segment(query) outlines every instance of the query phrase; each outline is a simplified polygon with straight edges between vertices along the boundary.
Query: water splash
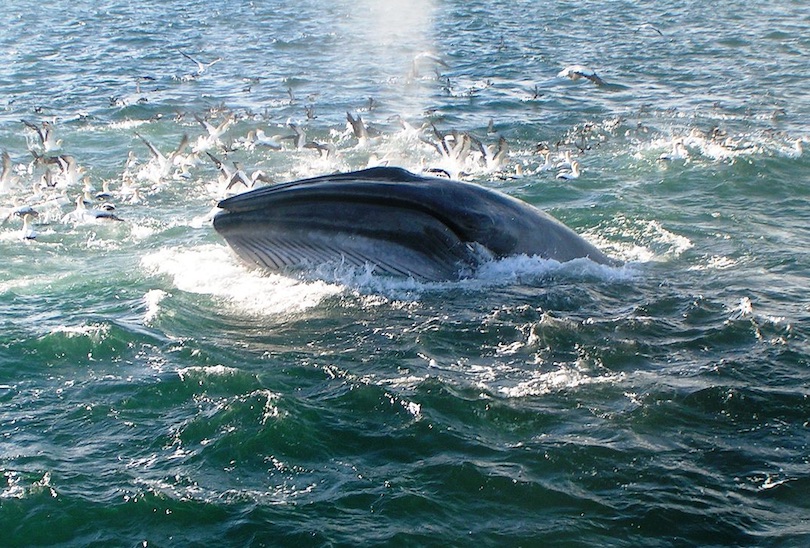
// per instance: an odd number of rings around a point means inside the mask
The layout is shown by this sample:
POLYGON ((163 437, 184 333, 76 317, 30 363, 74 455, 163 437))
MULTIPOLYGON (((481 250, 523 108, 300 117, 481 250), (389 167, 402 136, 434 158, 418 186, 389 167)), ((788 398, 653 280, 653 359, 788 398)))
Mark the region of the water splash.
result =
POLYGON ((255 271, 248 270, 238 263, 226 247, 218 245, 206 245, 193 248, 182 248, 172 247, 148 254, 141 261, 141 266, 149 273, 169 276, 174 287, 182 291, 212 296, 228 306, 236 308, 242 313, 257 315, 273 315, 297 312, 316 306, 324 299, 341 292, 343 288, 322 282, 305 282, 278 275, 263 275, 255 271))

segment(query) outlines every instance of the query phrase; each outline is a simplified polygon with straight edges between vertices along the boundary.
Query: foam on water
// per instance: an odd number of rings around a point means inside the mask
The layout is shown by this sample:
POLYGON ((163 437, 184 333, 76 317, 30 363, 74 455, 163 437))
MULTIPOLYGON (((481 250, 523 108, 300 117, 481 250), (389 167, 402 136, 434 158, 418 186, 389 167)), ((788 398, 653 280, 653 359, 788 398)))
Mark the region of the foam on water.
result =
POLYGON ((581 386, 604 383, 615 384, 623 377, 619 374, 596 375, 585 373, 574 367, 562 365, 552 371, 537 371, 532 373, 525 378, 512 385, 506 386, 497 386, 495 391, 509 398, 517 398, 533 396, 541 396, 553 392, 576 388, 581 386))
POLYGON ((256 271, 247 269, 238 263, 228 248, 224 246, 211 244, 192 248, 167 248, 145 255, 141 261, 142 267, 148 272, 169 277, 174 287, 182 291, 213 296, 227 306, 252 315, 276 315, 303 311, 317 305, 324 299, 340 293, 342 289, 337 286, 318 281, 306 282, 278 275, 264 275, 256 271))
POLYGON ((661 222, 656 220, 630 219, 621 214, 598 228, 584 233, 587 237, 609 254, 628 262, 646 262, 672 260, 693 247, 693 243, 686 237, 675 233, 663 226, 661 222))
POLYGON ((63 335, 67 338, 81 338, 86 337, 97 343, 108 335, 110 328, 109 324, 80 324, 78 325, 60 325, 50 329, 50 334, 58 334, 63 335))
MULTIPOLYGON (((406 303, 420 300, 424 294, 433 294, 451 291, 485 291, 489 288, 534 282, 550 276, 598 280, 611 282, 632 280, 638 273, 637 268, 631 264, 616 267, 597 264, 587 259, 579 259, 563 263, 538 257, 518 256, 485 262, 473 275, 456 281, 424 282, 416 279, 375 274, 373 266, 357 267, 346 264, 324 264, 290 275, 274 274, 248 268, 236 258, 226 246, 210 244, 191 248, 181 247, 167 248, 144 255, 140 264, 148 273, 170 276, 173 287, 186 292, 209 295, 236 311, 253 315, 276 315, 299 312, 318 305, 325 299, 350 291, 366 296, 364 306, 375 306, 368 298, 381 297, 388 307, 398 301, 406 303)), ((152 321, 159 312, 160 304, 169 293, 156 288, 146 293, 147 311, 143 322, 152 321)))
POLYGON ((163 299, 171 295, 162 289, 154 289, 148 291, 144 296, 144 301, 146 305, 146 311, 143 318, 143 323, 146 325, 150 324, 158 314, 160 310, 160 304, 163 299))

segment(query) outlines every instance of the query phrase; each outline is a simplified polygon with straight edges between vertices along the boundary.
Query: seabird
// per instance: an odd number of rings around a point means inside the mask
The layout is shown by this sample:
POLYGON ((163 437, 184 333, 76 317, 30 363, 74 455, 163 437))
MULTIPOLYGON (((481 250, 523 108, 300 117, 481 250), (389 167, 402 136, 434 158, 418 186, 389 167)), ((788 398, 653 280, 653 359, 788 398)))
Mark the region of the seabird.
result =
POLYGON ((397 121, 402 129, 404 136, 409 137, 418 137, 420 132, 425 126, 420 127, 422 128, 417 128, 402 118, 400 114, 396 114, 388 118, 389 122, 393 121, 397 121))
POLYGON ((660 30, 656 27, 650 23, 644 23, 637 28, 636 31, 637 32, 641 31, 643 29, 649 29, 655 32, 659 35, 663 37, 664 35, 661 30, 660 30))
POLYGON ((489 167, 498 167, 502 165, 508 153, 508 144, 506 140, 503 136, 500 136, 497 145, 490 145, 487 149, 491 156, 487 156, 489 167))
POLYGON ((419 77, 420 69, 423 65, 428 64, 435 66, 436 64, 446 68, 450 68, 446 62, 436 55, 427 51, 416 54, 412 61, 412 65, 410 75, 411 78, 415 78, 419 77))
POLYGON ((197 65, 197 69, 193 75, 195 77, 202 75, 206 70, 215 64, 221 61, 223 59, 220 57, 216 58, 216 59, 209 63, 204 63, 194 58, 182 51, 180 51, 181 55, 182 55, 197 65))
POLYGON ((215 126, 203 118, 202 118, 195 114, 194 117, 208 133, 208 137, 212 143, 219 143, 222 136, 235 122, 234 116, 230 115, 219 125, 215 126))
POLYGON ((570 168, 573 161, 571 155, 571 150, 565 150, 562 155, 558 157, 558 161, 554 167, 561 168, 570 168))
POLYGON ((260 182, 271 184, 275 182, 261 170, 254 171, 249 177, 239 162, 233 162, 234 169, 229 168, 226 164, 211 154, 206 153, 215 164, 220 172, 218 179, 224 187, 225 193, 235 187, 241 185, 248 189, 255 187, 260 182))
POLYGON ((113 195, 109 187, 111 181, 107 180, 102 180, 102 191, 98 192, 94 197, 98 200, 109 200, 113 198, 113 195))
POLYGON ((38 212, 29 204, 22 204, 12 208, 7 218, 12 216, 23 217, 29 214, 34 216, 38 216, 38 212))
POLYGON ((673 141, 672 146, 672 150, 669 152, 665 152, 660 155, 659 160, 667 161, 682 160, 687 159, 689 155, 688 151, 685 146, 682 139, 678 138, 673 141))
POLYGON ((82 224, 99 220, 108 220, 121 221, 123 220, 109 210, 88 209, 85 204, 83 195, 79 195, 76 200, 76 209, 64 215, 62 219, 62 223, 67 223, 82 224))
MULTIPOLYGON (((206 154, 215 165, 219 171, 219 180, 221 184, 225 186, 226 190, 230 188, 232 185, 237 184, 242 175, 246 181, 247 176, 243 174, 240 176, 238 166, 234 163, 235 168, 237 169, 233 170, 223 162, 211 153, 206 152, 206 154)), ((245 186, 249 186, 246 183, 245 186)))
POLYGON ((544 159, 544 163, 538 167, 538 171, 542 172, 552 170, 554 166, 550 158, 550 152, 545 150, 542 154, 544 159))
POLYGON ((124 174, 132 174, 134 169, 138 164, 138 160, 137 156, 133 150, 128 151, 128 156, 124 166, 124 174))
POLYGON ((43 173, 40 179, 40 183, 46 188, 55 188, 57 183, 54 179, 53 172, 50 168, 46 168, 43 173))
POLYGON ((506 139, 502 136, 500 137, 497 145, 484 146, 482 142, 477 138, 468 136, 471 142, 475 144, 481 154, 482 159, 487 169, 494 169, 500 166, 508 153, 508 147, 506 139))
POLYGON ((607 83, 599 77, 593 70, 588 67, 581 65, 571 65, 566 67, 557 74, 557 77, 562 78, 569 78, 574 81, 578 80, 581 78, 585 78, 591 81, 598 86, 603 86, 607 83))
POLYGON ((281 150, 282 146, 279 142, 277 136, 270 137, 266 135, 265 130, 258 128, 254 130, 251 130, 248 134, 249 148, 254 148, 258 146, 270 148, 274 150, 281 150))
POLYGON ((579 167, 579 163, 574 159, 571 163, 571 170, 563 170, 559 172, 556 176, 557 179, 570 180, 577 179, 581 173, 579 167))
POLYGON ((132 179, 132 175, 125 173, 122 177, 122 183, 120 193, 121 199, 129 203, 140 203, 142 200, 139 190, 132 179))
POLYGON ((47 181, 48 186, 62 188, 66 188, 77 184, 85 172, 84 168, 78 165, 74 157, 70 155, 64 154, 56 156, 47 156, 38 154, 35 150, 29 150, 34 157, 32 165, 43 165, 46 169, 46 173, 45 177, 51 177, 47 181), (48 174, 50 165, 55 165, 59 167, 59 174, 62 180, 57 180, 53 179, 53 173, 48 174))
POLYGON ((361 117, 358 114, 357 118, 352 117, 351 113, 347 112, 346 113, 347 120, 351 126, 353 132, 355 136, 360 140, 364 140, 369 137, 367 129, 361 117))
POLYGON ((163 155, 158 149, 143 137, 139 133, 135 132, 135 136, 139 138, 145 144, 152 154, 154 162, 158 169, 156 184, 159 180, 168 176, 171 169, 182 152, 188 143, 188 134, 183 134, 177 148, 170 153, 168 157, 163 155))
POLYGON ((2 155, 2 171, 0 171, 0 194, 8 192, 15 185, 19 178, 13 174, 12 162, 10 156, 6 150, 3 150, 2 155))
POLYGON ((70 187, 78 184, 86 170, 83 167, 79 166, 75 159, 69 155, 61 155, 57 157, 61 175, 64 179, 65 187, 70 187))
POLYGON ((293 141, 294 147, 298 150, 302 150, 306 142, 306 135, 303 129, 296 124, 288 121, 288 125, 295 133, 281 138, 284 139, 293 141))
POLYGON ((61 139, 57 140, 53 130, 53 125, 49 122, 43 121, 40 127, 22 118, 22 123, 36 132, 39 138, 41 148, 44 153, 51 152, 61 148, 62 141, 61 139))
POLYGON ((255 187, 257 184, 261 183, 270 184, 274 184, 275 182, 274 180, 261 170, 255 170, 251 175, 251 180, 252 182, 251 187, 255 187))
POLYGON ((32 213, 27 213, 23 215, 23 226, 21 232, 21 238, 25 240, 32 240, 36 238, 38 234, 32 225, 33 218, 37 215, 35 211, 32 213))
POLYGON ((315 141, 312 141, 305 143, 304 148, 311 149, 316 149, 319 153, 322 158, 328 158, 334 155, 336 151, 335 145, 328 143, 323 143, 315 141))
POLYGON ((380 133, 379 131, 369 127, 363 120, 359 114, 356 118, 352 117, 351 113, 347 112, 347 120, 351 126, 353 132, 360 142, 364 142, 372 138, 379 137, 380 133))
MULTIPOLYGON (((251 188, 252 182, 243 169, 240 163, 234 161, 233 164, 235 169, 230 177, 225 188, 226 192, 239 185, 243 185, 247 189, 251 188)), ((221 173, 225 176, 226 172, 223 164, 219 162, 221 173)))

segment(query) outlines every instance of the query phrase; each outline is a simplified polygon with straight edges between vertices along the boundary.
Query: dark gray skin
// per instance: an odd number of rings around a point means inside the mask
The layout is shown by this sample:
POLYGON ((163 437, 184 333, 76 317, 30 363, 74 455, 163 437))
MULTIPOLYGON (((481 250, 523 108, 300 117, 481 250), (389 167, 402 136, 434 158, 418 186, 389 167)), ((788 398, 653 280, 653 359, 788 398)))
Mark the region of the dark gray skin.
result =
POLYGON ((218 204, 221 209, 214 218, 214 227, 245 262, 273 271, 285 272, 330 262, 358 266, 372 265, 375 272, 432 281, 456 280, 469 275, 484 261, 522 254, 565 262, 577 258, 586 258, 601 264, 615 264, 609 257, 551 216, 526 203, 502 193, 474 184, 417 175, 400 168, 380 167, 354 172, 324 176, 265 187, 225 199, 218 204))

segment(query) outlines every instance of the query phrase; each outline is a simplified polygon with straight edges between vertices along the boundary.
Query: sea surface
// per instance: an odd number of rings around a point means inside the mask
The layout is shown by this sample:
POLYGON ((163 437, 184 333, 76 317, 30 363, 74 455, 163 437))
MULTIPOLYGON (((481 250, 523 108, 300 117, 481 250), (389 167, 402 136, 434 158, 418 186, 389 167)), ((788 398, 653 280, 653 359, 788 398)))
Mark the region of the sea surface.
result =
POLYGON ((10 164, 0 189, 0 546, 805 546, 810 544, 810 260, 810 4, 803 0, 543 2, 515 0, 205 1, 5 0, 0 28, 0 145, 10 164), (524 256, 495 261, 459 282, 425 283, 332 264, 291 276, 259 273, 240 263, 210 223, 218 199, 246 189, 221 177, 215 159, 228 169, 262 174, 276 182, 385 164, 421 171, 435 169, 521 198, 558 218, 620 262, 608 268, 583 259, 562 263, 524 256), (439 141, 458 144, 466 133, 483 144, 457 157, 440 153, 439 141), (72 213, 83 195, 93 211, 112 201, 117 221, 72 213), (593 70, 606 84, 557 76, 566 66, 580 64, 593 70), (347 124, 347 112, 371 127, 371 137, 358 139, 347 124), (557 179, 567 160, 579 162, 579 179, 557 179), (39 214, 28 218, 36 239, 24 239, 22 214, 29 205, 39 214), (325 150, 294 145, 294 126, 325 150), (226 126, 213 137, 202 123, 226 126), (54 139, 43 144, 37 132, 48 129, 54 139), (257 128, 276 141, 255 140, 257 128))

